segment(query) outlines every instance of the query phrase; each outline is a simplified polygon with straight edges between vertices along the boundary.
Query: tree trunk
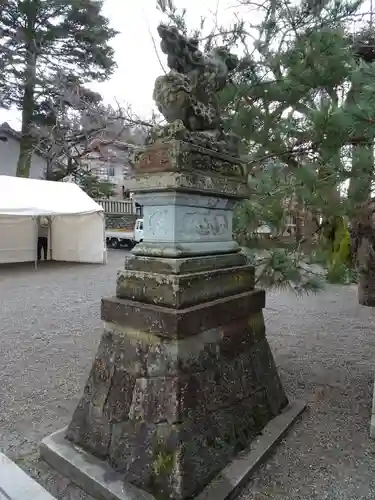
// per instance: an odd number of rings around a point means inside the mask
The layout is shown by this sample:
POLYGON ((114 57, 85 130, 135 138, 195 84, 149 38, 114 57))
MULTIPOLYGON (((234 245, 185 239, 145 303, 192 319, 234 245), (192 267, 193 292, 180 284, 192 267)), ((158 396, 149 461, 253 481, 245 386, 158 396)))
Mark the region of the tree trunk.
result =
POLYGON ((363 143, 353 146, 352 153, 352 163, 351 176, 348 191, 348 198, 351 204, 354 208, 360 204, 364 203, 369 200, 371 193, 371 187, 374 171, 374 159, 373 142, 363 143))
POLYGON ((355 262, 358 275, 358 296, 359 304, 366 306, 375 307, 375 198, 363 204, 359 209, 351 228, 352 257, 355 262))
POLYGON ((358 283, 358 303, 361 305, 371 307, 375 307, 375 259, 372 257, 369 262, 368 268, 365 274, 359 274, 358 283))
POLYGON ((319 236, 317 233, 320 225, 319 220, 319 215, 317 210, 311 208, 309 209, 305 209, 304 215, 303 232, 303 238, 310 244, 314 244, 318 240, 319 236))
POLYGON ((303 222, 302 209, 300 205, 298 205, 296 209, 295 216, 296 230, 295 235, 296 243, 299 244, 303 237, 303 226, 304 228, 303 222))
POLYGON ((351 226, 351 234, 352 256, 354 262, 358 273, 358 300, 360 305, 375 307, 375 221, 373 215, 374 203, 369 201, 374 168, 374 161, 373 142, 353 146, 351 178, 348 191, 348 197, 351 207, 352 214, 350 218, 351 226))
POLYGON ((29 44, 26 57, 26 67, 24 75, 24 88, 22 104, 22 121, 20 145, 20 149, 17 167, 17 171, 16 175, 19 177, 29 177, 34 146, 34 142, 32 134, 32 123, 35 105, 36 68, 36 54, 32 44, 29 44))

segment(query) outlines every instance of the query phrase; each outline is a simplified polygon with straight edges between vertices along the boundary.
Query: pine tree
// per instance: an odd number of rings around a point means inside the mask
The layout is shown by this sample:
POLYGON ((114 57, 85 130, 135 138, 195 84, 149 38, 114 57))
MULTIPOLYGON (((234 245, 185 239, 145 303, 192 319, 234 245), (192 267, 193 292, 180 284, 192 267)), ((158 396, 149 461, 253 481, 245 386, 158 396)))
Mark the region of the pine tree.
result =
MULTIPOLYGON (((374 95, 375 67, 366 61, 358 62, 349 28, 352 15, 356 15, 362 2, 354 1, 339 2, 331 1, 319 3, 266 0, 262 3, 264 17, 257 26, 248 26, 246 14, 254 7, 251 0, 245 0, 244 11, 237 13, 236 25, 220 27, 208 36, 199 35, 208 45, 218 43, 242 50, 244 55, 232 83, 223 91, 222 104, 226 128, 235 132, 242 138, 243 156, 251 175, 249 200, 242 204, 237 211, 236 225, 243 242, 254 243, 258 227, 265 224, 272 227, 275 233, 281 233, 285 227, 287 206, 291 200, 297 220, 301 211, 308 212, 315 226, 314 232, 330 242, 330 266, 337 262, 336 253, 331 250, 345 247, 335 241, 335 233, 342 234, 342 222, 350 216, 353 204, 351 199, 342 195, 343 186, 353 177, 359 180, 361 176, 350 165, 351 147, 358 136, 373 142, 375 109, 374 95), (356 79, 361 81, 354 103, 346 98, 356 79)), ((278 283, 301 282, 296 273, 303 241, 301 234, 297 234, 298 241, 290 249, 269 251, 269 263, 278 277, 272 281, 268 272, 263 273, 269 283, 278 283)), ((184 17, 172 6, 165 6, 159 2, 159 6, 174 24, 183 24, 184 17)), ((343 237, 348 241, 347 231, 343 237)))
POLYGON ((103 2, 98 0, 0 0, 0 38, 1 42, 0 63, 0 105, 4 107, 16 106, 22 113, 22 138, 20 144, 20 153, 17 168, 17 175, 28 177, 34 142, 32 131, 33 122, 41 100, 45 100, 47 92, 51 92, 48 82, 61 67, 80 83, 95 80, 102 80, 108 77, 114 69, 113 50, 109 44, 116 32, 108 26, 108 21, 101 12, 103 2))

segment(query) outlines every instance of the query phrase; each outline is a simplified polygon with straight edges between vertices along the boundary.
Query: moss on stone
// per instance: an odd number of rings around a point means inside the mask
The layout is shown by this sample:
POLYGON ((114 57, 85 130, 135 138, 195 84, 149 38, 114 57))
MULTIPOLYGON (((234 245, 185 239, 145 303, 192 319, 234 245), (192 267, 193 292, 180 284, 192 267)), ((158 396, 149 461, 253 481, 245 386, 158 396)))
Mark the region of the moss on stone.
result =
POLYGON ((248 324, 250 327, 255 328, 264 326, 264 321, 263 312, 261 311, 249 317, 248 324))
POLYGON ((175 453, 168 450, 165 444, 160 440, 154 445, 152 467, 153 475, 157 477, 171 473, 175 464, 175 453))
POLYGON ((153 455, 152 468, 148 486, 149 491, 155 496, 156 500, 170 500, 170 493, 168 485, 169 483, 168 478, 173 472, 175 464, 176 458, 175 459, 176 452, 172 452, 167 449, 166 445, 162 440, 158 440, 155 444, 153 450, 153 455))

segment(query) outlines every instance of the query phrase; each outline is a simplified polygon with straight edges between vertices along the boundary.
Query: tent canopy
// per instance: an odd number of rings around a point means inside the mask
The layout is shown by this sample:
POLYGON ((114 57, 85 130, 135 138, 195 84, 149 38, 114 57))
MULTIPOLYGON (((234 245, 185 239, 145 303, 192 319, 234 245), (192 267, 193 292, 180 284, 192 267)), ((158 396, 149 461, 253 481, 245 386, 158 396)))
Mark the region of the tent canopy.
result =
POLYGON ((38 232, 36 218, 40 216, 50 216, 50 231, 48 241, 49 250, 47 258, 62 261, 94 263, 106 263, 105 225, 103 208, 91 198, 76 184, 5 176, 0 176, 0 263, 22 262, 35 261, 36 255, 38 232))
POLYGON ((22 215, 31 216, 54 215, 66 215, 87 214, 97 212, 102 212, 103 208, 91 198, 76 184, 6 176, 0 175, 0 215, 22 215))

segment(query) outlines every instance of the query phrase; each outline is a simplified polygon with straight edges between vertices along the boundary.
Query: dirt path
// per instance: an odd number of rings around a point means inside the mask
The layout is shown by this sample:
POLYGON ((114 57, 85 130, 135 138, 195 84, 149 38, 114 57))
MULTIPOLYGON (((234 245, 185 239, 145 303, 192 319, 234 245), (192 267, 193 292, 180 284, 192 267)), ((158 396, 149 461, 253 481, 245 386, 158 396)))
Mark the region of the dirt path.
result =
MULTIPOLYGON (((286 389, 290 398, 306 398, 309 402, 309 409, 240 496, 240 500, 270 500, 301 499, 338 500, 375 499, 375 445, 368 438, 375 356, 375 310, 357 307, 355 287, 330 287, 327 291, 317 296, 300 299, 285 293, 269 293, 266 316, 269 340, 286 389)), ((13 459, 60 500, 89 500, 88 496, 53 471, 38 459, 37 446, 42 437, 67 424, 74 409, 92 361, 101 332, 99 313, 100 297, 113 294, 116 270, 122 266, 124 252, 112 252, 108 266, 68 267, 62 270, 40 269, 38 273, 0 273, 0 300, 2 305, 0 316, 0 449, 13 459)))
POLYGON ((369 429, 375 358, 375 310, 357 306, 355 287, 331 287, 328 291, 320 295, 299 300, 285 294, 269 297, 268 328, 269 337, 284 384, 290 397, 307 399, 310 408, 279 446, 276 452, 258 472, 242 494, 239 500, 284 500, 289 499, 318 500, 375 500, 375 445, 369 438, 369 429))

